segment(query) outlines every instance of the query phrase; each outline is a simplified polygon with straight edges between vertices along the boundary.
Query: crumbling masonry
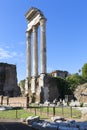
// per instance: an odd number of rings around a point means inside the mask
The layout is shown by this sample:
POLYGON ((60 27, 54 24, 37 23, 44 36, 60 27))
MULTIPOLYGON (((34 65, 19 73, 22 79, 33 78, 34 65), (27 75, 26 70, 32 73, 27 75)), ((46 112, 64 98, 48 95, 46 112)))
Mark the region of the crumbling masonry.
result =
POLYGON ((13 97, 19 96, 20 92, 20 90, 17 84, 17 78, 16 65, 9 64, 5 63, 0 63, 0 95, 6 96, 13 97))

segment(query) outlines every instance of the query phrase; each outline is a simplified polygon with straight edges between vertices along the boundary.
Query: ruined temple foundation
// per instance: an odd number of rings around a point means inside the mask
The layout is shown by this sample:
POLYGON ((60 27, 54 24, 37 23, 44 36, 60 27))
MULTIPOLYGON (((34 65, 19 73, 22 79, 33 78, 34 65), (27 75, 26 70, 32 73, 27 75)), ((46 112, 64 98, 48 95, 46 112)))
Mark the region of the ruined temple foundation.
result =
POLYGON ((40 75, 39 77, 35 78, 31 78, 29 82, 28 81, 29 85, 28 83, 29 87, 28 90, 29 102, 32 103, 38 102, 43 103, 46 101, 54 102, 53 101, 54 99, 58 99, 59 95, 59 92, 57 87, 57 83, 54 79, 54 78, 51 77, 47 74, 42 75, 44 74, 40 75))
POLYGON ((58 95, 57 86, 54 85, 54 87, 52 86, 51 88, 51 83, 49 82, 50 80, 49 76, 47 76, 46 65, 46 19, 43 14, 39 9, 35 8, 31 8, 25 15, 28 22, 28 25, 26 31, 26 62, 27 60, 26 67, 26 73, 25 90, 25 94, 29 96, 30 102, 43 102, 47 100, 51 100, 55 99, 58 95), (38 74, 38 29, 40 26, 40 74, 38 74), (54 93, 51 93, 51 91, 55 91, 54 93), (56 92, 55 90, 53 89, 56 89, 56 92))

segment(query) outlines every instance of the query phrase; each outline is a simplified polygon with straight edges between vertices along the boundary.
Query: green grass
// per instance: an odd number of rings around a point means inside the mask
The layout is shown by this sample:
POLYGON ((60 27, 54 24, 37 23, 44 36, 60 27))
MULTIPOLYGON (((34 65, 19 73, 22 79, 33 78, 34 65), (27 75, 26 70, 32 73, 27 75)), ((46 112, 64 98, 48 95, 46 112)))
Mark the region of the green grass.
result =
MULTIPOLYGON (((46 118, 44 119, 49 118, 50 115, 53 116, 53 108, 49 108, 49 111, 47 115, 47 108, 36 108, 36 110, 35 112, 35 108, 33 108, 31 109, 26 110, 28 109, 22 109, 12 110, 0 111, 0 118, 3 119, 1 118, 6 119, 14 119, 18 118, 18 119, 22 118, 26 118, 30 116, 34 116, 37 115, 41 117, 39 118, 46 118)), ((76 109, 71 109, 67 107, 63 108, 63 109, 60 107, 59 107, 55 109, 55 115, 58 116, 62 116, 66 118, 72 118, 70 117, 75 118, 81 118, 81 111, 80 111, 76 109), (72 114, 71 116, 71 112, 72 110, 72 114)))
MULTIPOLYGON (((64 108, 60 107, 56 107, 58 108, 55 108, 55 115, 58 116, 62 116, 66 118, 79 118, 77 119, 81 118, 81 111, 74 108, 73 109, 69 107, 62 107, 64 108)), ((53 107, 48 107, 50 108, 44 107, 40 107, 42 108, 36 108, 36 112, 38 115, 42 115, 43 117, 46 116, 44 117, 53 116, 53 107), (47 113, 48 111, 48 115, 47 113)), ((35 108, 32 108, 34 112, 35 112, 35 108)))
POLYGON ((1 118, 6 119, 14 119, 19 118, 17 119, 23 118, 27 118, 29 116, 33 115, 33 113, 30 113, 22 109, 20 110, 12 110, 0 111, 0 119, 3 119, 1 118))

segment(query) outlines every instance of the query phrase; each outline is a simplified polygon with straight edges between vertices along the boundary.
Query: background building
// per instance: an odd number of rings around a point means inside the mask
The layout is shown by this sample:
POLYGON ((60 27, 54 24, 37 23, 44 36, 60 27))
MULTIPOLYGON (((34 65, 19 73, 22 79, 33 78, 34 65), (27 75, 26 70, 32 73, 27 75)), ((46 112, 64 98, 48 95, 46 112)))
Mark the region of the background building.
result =
POLYGON ((60 77, 65 78, 69 75, 68 71, 56 70, 52 72, 49 74, 53 77, 60 77))

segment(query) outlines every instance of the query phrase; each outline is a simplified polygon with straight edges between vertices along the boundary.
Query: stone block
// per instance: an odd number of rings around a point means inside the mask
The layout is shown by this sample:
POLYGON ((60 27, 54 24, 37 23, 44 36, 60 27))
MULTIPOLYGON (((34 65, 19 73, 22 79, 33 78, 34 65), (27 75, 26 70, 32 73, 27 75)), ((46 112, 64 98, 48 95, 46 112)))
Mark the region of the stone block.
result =
POLYGON ((32 125, 32 123, 40 120, 40 117, 38 116, 29 116, 26 120, 26 121, 28 125, 32 125))

